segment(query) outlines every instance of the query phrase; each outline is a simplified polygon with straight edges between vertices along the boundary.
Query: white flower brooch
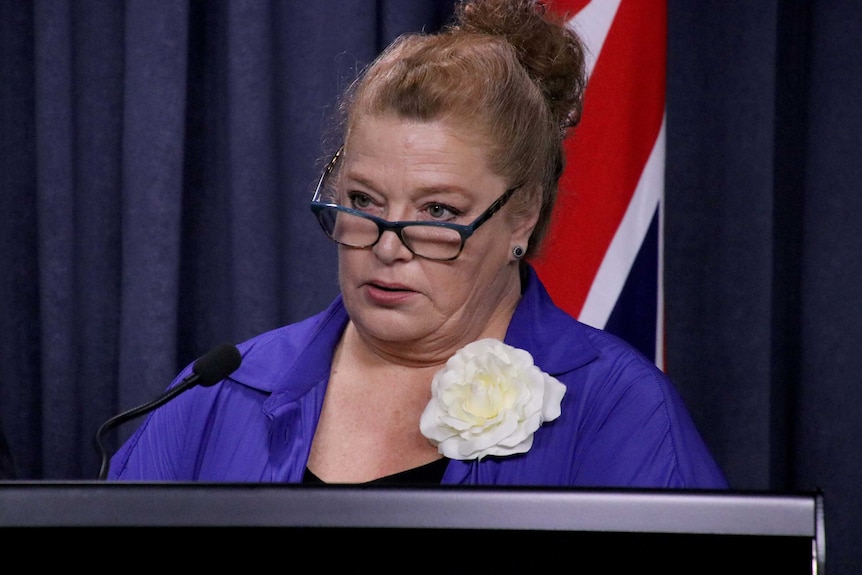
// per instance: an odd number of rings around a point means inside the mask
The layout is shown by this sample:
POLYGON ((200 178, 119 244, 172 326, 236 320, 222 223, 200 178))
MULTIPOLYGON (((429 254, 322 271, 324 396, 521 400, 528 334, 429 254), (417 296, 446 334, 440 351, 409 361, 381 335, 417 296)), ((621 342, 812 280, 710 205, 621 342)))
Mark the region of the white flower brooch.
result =
POLYGON ((458 460, 481 459, 487 455, 503 456, 528 452, 532 445, 534 432, 545 422, 556 419, 561 413, 561 402, 566 390, 563 384, 538 368, 529 352, 508 345, 498 340, 489 338, 473 342, 461 349, 447 361, 446 366, 436 373, 432 382, 432 398, 420 418, 420 430, 445 457, 458 460))

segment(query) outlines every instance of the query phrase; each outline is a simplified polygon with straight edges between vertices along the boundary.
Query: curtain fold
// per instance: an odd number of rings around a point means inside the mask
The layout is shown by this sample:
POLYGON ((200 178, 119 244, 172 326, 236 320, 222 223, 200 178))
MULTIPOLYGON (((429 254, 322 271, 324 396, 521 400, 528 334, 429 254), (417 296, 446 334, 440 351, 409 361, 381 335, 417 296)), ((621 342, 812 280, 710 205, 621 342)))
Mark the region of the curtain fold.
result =
MULTIPOLYGON (((188 58, 189 10, 185 2, 154 3, 143 0, 126 4, 123 48, 119 53, 123 67, 119 88, 122 98, 121 180, 118 189, 122 204, 118 219, 120 225, 119 256, 120 273, 117 334, 119 383, 112 407, 137 405, 150 400, 154 389, 158 389, 176 368, 179 278, 184 189, 183 181, 188 58)), ((101 394, 110 396, 111 389, 107 387, 101 394)), ((101 385, 109 385, 103 375, 101 385)))

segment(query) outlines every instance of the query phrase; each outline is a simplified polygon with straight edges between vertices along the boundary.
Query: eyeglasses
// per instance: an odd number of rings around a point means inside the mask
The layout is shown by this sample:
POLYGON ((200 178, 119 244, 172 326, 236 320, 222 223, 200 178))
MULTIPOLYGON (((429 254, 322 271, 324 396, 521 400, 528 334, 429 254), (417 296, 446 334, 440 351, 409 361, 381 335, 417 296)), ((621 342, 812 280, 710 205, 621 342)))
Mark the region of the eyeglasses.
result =
POLYGON ((319 181, 310 206, 326 235, 340 245, 356 248, 369 248, 375 245, 386 231, 394 232, 411 253, 422 258, 439 261, 450 261, 459 257, 467 239, 484 223, 503 207, 520 185, 507 190, 470 224, 463 225, 446 222, 402 221, 391 222, 359 210, 324 201, 323 197, 336 197, 326 192, 332 174, 343 148, 335 154, 327 166, 319 181))

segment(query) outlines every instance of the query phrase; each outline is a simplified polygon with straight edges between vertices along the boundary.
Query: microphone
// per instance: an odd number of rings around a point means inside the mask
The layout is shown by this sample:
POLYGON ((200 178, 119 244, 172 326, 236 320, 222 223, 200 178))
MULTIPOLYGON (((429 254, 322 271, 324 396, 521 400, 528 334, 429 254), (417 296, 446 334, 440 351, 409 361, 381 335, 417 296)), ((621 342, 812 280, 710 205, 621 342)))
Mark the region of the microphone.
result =
POLYGON ((175 386, 170 389, 154 400, 123 412, 111 418, 102 424, 98 430, 95 437, 96 448, 101 455, 101 465, 98 477, 101 481, 107 477, 109 469, 109 458, 101 440, 104 434, 122 424, 134 418, 154 410, 180 394, 197 385, 209 387, 224 379, 239 368, 242 358, 237 348, 230 344, 221 344, 206 353, 194 362, 192 369, 192 373, 175 386))

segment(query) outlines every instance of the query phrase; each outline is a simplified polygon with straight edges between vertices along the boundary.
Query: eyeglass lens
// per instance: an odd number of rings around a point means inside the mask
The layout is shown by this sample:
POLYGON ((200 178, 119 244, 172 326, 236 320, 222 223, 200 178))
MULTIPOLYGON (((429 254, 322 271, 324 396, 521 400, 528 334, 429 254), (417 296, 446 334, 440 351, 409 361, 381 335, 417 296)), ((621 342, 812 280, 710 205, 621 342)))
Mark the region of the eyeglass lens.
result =
MULTIPOLYGON (((360 248, 369 247, 376 243, 384 231, 385 223, 378 224, 378 220, 332 207, 327 207, 320 211, 319 216, 324 229, 331 238, 342 245, 360 248)), ((390 229, 399 235, 402 241, 414 254, 431 259, 448 259, 456 257, 460 252, 462 244, 461 235, 454 229, 420 223, 409 223, 398 230, 394 228, 390 229)))

